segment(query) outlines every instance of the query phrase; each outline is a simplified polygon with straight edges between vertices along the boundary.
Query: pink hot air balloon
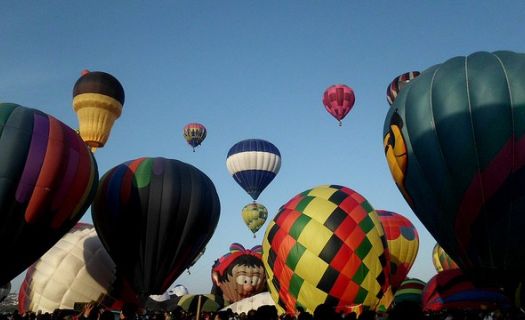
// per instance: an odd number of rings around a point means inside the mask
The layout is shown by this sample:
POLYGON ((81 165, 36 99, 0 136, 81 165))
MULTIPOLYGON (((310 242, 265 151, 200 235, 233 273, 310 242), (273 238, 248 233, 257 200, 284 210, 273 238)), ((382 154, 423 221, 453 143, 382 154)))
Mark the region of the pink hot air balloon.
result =
POLYGON ((349 87, 343 84, 336 84, 338 85, 333 85, 326 89, 323 96, 323 103, 327 111, 335 118, 339 121, 339 125, 341 126, 341 121, 349 112, 352 108, 355 102, 355 96, 353 90, 349 87))

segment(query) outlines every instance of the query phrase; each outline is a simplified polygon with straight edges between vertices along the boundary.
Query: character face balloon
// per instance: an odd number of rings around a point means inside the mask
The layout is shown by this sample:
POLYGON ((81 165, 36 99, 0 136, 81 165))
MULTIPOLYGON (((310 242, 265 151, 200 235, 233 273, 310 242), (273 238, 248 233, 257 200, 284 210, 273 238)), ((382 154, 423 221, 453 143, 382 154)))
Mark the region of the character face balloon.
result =
POLYGON ((223 293, 224 300, 232 303, 254 295, 263 291, 266 287, 266 278, 261 256, 261 246, 257 246, 249 250, 244 249, 240 244, 234 243, 230 248, 230 253, 220 258, 215 264, 212 270, 212 279, 215 285, 219 287, 223 293))

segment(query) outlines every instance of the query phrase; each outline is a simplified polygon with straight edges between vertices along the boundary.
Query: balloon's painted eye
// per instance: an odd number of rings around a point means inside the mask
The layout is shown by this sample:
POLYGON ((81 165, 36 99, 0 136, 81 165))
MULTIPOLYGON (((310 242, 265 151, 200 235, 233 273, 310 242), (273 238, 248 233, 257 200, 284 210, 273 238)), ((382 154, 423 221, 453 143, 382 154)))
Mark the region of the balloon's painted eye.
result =
POLYGON ((238 276, 236 279, 237 284, 242 285, 249 284, 250 282, 250 278, 244 275, 240 275, 242 276, 238 276))

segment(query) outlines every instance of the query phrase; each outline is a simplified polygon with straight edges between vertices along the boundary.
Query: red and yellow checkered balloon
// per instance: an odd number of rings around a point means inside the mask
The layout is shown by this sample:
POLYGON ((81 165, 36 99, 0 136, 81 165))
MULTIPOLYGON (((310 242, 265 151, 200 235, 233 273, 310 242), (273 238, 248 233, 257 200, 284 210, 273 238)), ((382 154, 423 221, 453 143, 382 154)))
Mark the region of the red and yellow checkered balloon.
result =
POLYGON ((319 304, 324 303, 338 307, 362 304, 366 307, 374 309, 383 295, 389 288, 390 258, 383 229, 374 210, 364 197, 349 188, 333 185, 324 185, 306 191, 296 196, 280 208, 278 214, 268 225, 263 242, 263 261, 267 274, 269 290, 278 307, 287 312, 295 312, 299 306, 312 313, 319 304))

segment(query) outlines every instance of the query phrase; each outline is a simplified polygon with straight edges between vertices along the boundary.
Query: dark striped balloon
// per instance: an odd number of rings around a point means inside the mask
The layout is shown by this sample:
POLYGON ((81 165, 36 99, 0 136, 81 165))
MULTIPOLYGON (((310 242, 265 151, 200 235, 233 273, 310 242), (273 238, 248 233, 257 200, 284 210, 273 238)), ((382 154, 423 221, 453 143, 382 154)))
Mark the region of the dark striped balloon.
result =
POLYGON ((394 305, 403 302, 408 301, 416 303, 421 306, 422 298, 422 293, 426 285, 424 281, 414 278, 406 278, 401 284, 395 293, 394 298, 394 305))
POLYGON ((40 111, 8 103, 1 103, 0 108, 0 240, 2 247, 2 255, 7 260, 0 263, 0 283, 6 283, 32 264, 76 224, 89 206, 95 193, 98 182, 98 172, 94 157, 76 132, 55 118, 40 111))
POLYGON ((133 288, 144 302, 150 294, 163 294, 173 282, 200 254, 213 234, 217 225, 220 213, 219 198, 213 183, 205 174, 195 167, 177 160, 162 158, 140 158, 119 165, 111 169, 101 178, 100 186, 92 206, 93 221, 99 237, 117 266, 117 275, 133 288))

